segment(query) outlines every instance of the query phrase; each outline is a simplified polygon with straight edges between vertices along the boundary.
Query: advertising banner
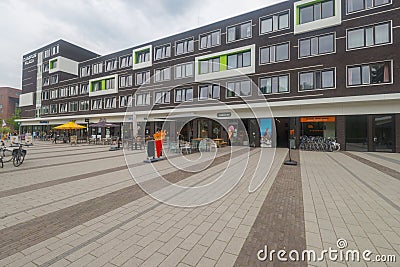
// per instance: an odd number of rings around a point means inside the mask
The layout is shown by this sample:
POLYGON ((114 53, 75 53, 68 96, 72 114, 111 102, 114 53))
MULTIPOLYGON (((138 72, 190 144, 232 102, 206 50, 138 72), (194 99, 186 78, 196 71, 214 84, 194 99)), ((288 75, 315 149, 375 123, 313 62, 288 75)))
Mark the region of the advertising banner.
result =
POLYGON ((260 124, 259 122, 260 130, 260 138, 261 136, 260 142, 260 146, 263 147, 272 147, 272 142, 273 138, 272 133, 273 133, 272 129, 273 125, 272 120, 271 118, 262 118, 264 119, 260 119, 260 124))

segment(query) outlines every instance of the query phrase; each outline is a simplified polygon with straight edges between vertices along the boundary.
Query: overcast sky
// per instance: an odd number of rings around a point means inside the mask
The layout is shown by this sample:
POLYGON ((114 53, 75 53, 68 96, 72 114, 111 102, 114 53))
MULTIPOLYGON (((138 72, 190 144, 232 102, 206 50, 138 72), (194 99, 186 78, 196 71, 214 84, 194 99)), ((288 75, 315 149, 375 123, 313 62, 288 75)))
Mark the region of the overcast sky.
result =
POLYGON ((140 0, 71 0, 67 1, 57 0, 0 0, 0 85, 21 88, 22 56, 43 46, 59 39, 63 39, 102 55, 110 53, 204 25, 286 0, 253 0, 249 1, 237 0, 152 0, 146 1, 140 0))

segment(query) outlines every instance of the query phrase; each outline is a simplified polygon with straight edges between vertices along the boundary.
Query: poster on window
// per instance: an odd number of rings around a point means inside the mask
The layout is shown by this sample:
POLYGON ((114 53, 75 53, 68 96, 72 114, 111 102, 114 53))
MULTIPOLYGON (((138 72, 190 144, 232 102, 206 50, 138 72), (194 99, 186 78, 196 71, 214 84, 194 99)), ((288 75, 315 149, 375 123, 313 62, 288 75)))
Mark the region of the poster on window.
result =
POLYGON ((264 119, 260 119, 260 124, 259 122, 260 128, 260 138, 261 136, 260 145, 262 147, 272 147, 272 124, 272 119, 268 118, 262 118, 264 119))
POLYGON ((30 133, 29 134, 28 132, 25 136, 25 141, 26 145, 32 145, 32 139, 33 141, 32 136, 30 133))

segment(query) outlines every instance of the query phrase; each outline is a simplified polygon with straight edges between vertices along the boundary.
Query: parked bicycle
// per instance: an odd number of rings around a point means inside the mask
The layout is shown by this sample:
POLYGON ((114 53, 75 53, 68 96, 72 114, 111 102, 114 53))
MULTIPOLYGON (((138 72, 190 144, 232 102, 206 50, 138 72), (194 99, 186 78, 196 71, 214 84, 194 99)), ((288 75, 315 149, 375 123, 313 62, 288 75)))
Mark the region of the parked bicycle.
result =
POLYGON ((301 136, 300 139, 300 143, 299 148, 300 150, 313 151, 323 151, 328 152, 339 151, 340 149, 340 144, 336 142, 336 140, 335 139, 320 137, 315 137, 301 136))
POLYGON ((5 146, 5 144, 2 140, 0 147, 0 153, 1 162, 0 164, 2 169, 4 164, 4 163, 8 162, 13 161, 13 165, 16 167, 20 166, 23 162, 25 158, 27 151, 23 148, 23 144, 18 144, 18 148, 15 148, 12 150, 5 146))

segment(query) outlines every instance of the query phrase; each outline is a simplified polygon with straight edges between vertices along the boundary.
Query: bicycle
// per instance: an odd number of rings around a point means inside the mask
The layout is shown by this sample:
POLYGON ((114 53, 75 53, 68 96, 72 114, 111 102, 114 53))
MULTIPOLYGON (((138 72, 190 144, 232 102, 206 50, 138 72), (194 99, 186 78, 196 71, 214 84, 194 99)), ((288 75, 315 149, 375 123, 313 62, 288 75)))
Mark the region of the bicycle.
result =
POLYGON ((12 150, 8 149, 5 145, 4 141, 1 141, 0 150, 0 154, 1 168, 3 168, 4 163, 11 161, 13 159, 12 156, 12 150))
POLYGON ((18 144, 18 148, 16 148, 12 150, 8 149, 5 145, 4 142, 1 142, 0 150, 1 152, 0 157, 1 155, 1 167, 3 168, 4 163, 7 162, 13 161, 13 165, 16 167, 20 166, 23 162, 25 158, 27 151, 23 148, 23 144, 18 144))

